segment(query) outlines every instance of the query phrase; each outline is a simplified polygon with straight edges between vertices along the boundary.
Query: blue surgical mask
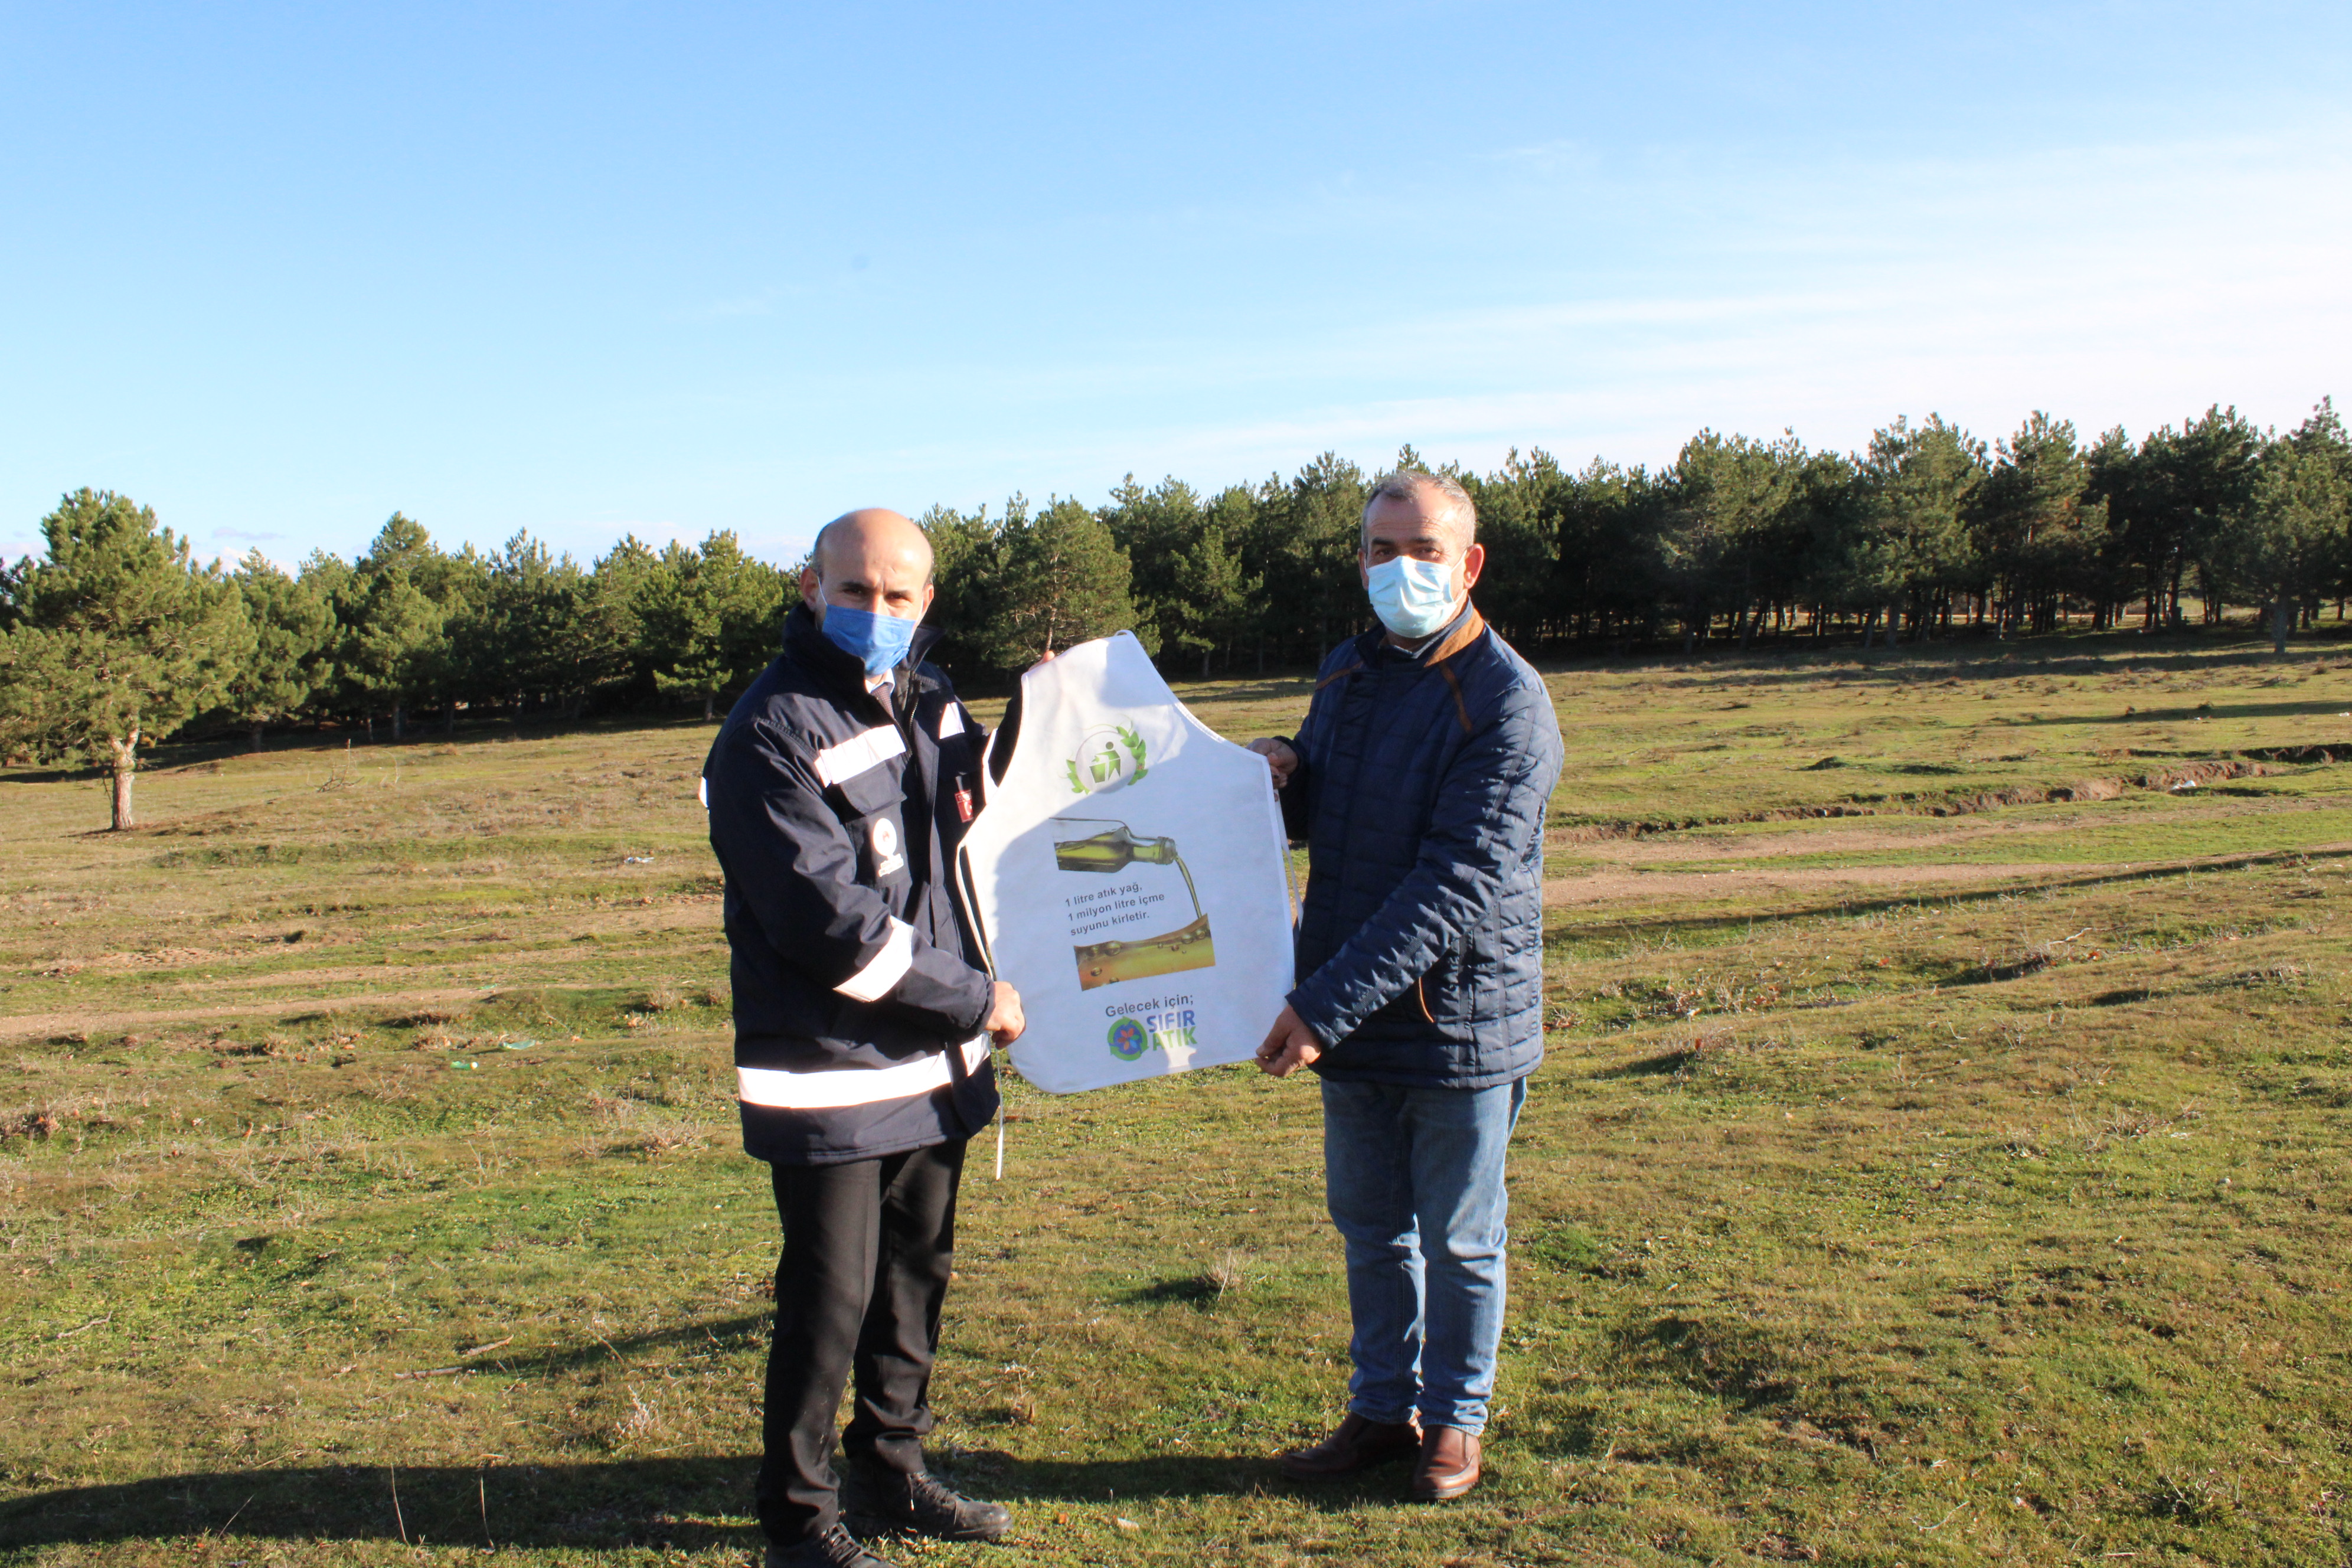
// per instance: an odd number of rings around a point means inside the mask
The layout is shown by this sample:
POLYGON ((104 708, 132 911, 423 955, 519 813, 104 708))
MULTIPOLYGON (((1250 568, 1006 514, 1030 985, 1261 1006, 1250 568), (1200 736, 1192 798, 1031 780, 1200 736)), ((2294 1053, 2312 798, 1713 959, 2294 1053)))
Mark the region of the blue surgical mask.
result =
POLYGON ((829 640, 860 660, 869 677, 879 676, 896 668, 906 657, 920 621, 827 604, 820 628, 829 640))
POLYGON ((1400 556, 1368 568, 1367 589, 1371 605, 1383 626, 1398 637, 1412 642, 1432 636, 1454 618, 1456 602, 1453 588, 1454 574, 1451 565, 1400 556))

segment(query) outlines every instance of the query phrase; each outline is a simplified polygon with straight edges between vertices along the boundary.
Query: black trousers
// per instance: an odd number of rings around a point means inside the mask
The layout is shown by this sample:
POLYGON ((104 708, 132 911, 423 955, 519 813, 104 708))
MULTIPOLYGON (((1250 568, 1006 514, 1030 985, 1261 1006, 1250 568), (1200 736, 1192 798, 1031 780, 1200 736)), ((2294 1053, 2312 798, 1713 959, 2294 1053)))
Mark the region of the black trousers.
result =
POLYGON ((927 1394, 952 1258, 954 1211, 966 1143, 961 1140, 879 1159, 822 1166, 773 1165, 772 1177, 785 1239, 776 1278, 773 1340, 766 1372, 762 1461, 755 1490, 761 1522, 771 1542, 788 1545, 826 1530, 838 1521, 837 1479, 831 1463, 839 1401, 854 1374, 856 1404, 842 1443, 852 1463, 911 1474, 924 1469, 920 1438, 933 1427, 927 1394))

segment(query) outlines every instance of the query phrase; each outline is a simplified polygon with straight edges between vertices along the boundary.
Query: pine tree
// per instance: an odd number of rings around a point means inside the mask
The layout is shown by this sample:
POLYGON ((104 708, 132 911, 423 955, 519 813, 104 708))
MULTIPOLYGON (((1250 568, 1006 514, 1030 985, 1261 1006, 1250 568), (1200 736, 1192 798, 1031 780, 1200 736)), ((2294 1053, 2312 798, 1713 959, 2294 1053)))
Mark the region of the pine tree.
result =
POLYGON ((1672 473, 1672 497, 1658 540, 1661 563, 1671 589, 1682 600, 1685 654, 1704 637, 1719 606, 1730 605, 1745 638, 1748 609, 1754 596, 1758 563, 1792 496, 1805 454, 1792 436, 1771 445, 1704 430, 1683 447, 1672 473))
POLYGON ((2036 410, 2013 436, 1997 444, 1997 461, 1979 492, 1975 519, 1979 545, 2000 589, 2002 631, 2053 631, 2062 600, 2068 592, 2098 591, 2095 568, 2107 551, 2107 514, 2105 503, 2084 500, 2090 475, 2073 425, 2036 410))
POLYGON ((1111 496, 1111 504, 1099 514, 1131 568, 1130 595, 1141 620, 1155 629, 1161 638, 1192 647, 1179 636, 1180 627, 1190 624, 1182 602, 1187 591, 1182 580, 1186 553, 1202 541, 1206 526, 1200 497, 1185 483, 1171 476, 1148 491, 1139 485, 1130 472, 1111 496))
POLYGON ((1129 563, 1105 524, 1089 509, 1075 500, 1056 500, 1034 518, 1008 524, 1003 539, 1003 564, 990 632, 998 664, 1006 668, 1024 665, 1058 649, 1128 628, 1139 629, 1129 594, 1129 563))
MULTIPOLYGON (((991 519, 985 506, 969 514, 943 506, 933 506, 918 520, 934 549, 933 577, 935 595, 924 621, 941 635, 931 658, 960 679, 989 669, 993 657, 992 629, 1002 558, 1002 523, 991 519)), ((1005 522, 1026 516, 1026 500, 1017 495, 1007 502, 1005 522)), ((788 595, 790 602, 798 602, 796 589, 788 595)))
POLYGON ((1512 447, 1500 472, 1482 478, 1469 473, 1457 476, 1476 503, 1477 540, 1485 547, 1485 564, 1474 597, 1481 614, 1523 652, 1538 647, 1558 596, 1560 501, 1568 481, 1555 458, 1539 447, 1524 456, 1512 447))
POLYGON ((1892 606, 1907 606, 1914 641, 1922 637, 1936 597, 1962 584, 1972 564, 1972 547, 1967 525, 1971 505, 1986 474, 1982 444, 1933 415, 1916 427, 1902 417, 1874 433, 1859 471, 1858 504, 1850 510, 1859 528, 1844 543, 1841 570, 1846 602, 1859 608, 1890 607, 1889 641, 1895 638, 1892 606))
MULTIPOLYGON (((1282 584, 1282 593, 1267 606, 1266 626, 1279 657, 1301 647, 1318 659, 1337 640, 1363 627, 1372 619, 1359 574, 1367 481, 1359 466, 1326 450, 1288 482, 1271 478, 1260 491, 1254 515, 1255 535, 1241 542, 1246 568, 1266 583, 1282 584)), ((1417 455, 1408 446, 1399 456, 1400 468, 1421 468, 1417 455)))
POLYGON ((261 751, 266 725, 289 720, 307 703, 314 690, 331 676, 334 631, 331 607, 315 583, 288 576, 257 550, 248 552, 232 577, 256 638, 253 652, 232 674, 224 704, 230 717, 248 730, 253 750, 261 751))
POLYGON ((445 595, 435 592, 447 578, 447 563, 422 526, 396 510, 387 521, 345 584, 335 610, 343 630, 339 655, 340 670, 347 689, 372 727, 374 712, 388 709, 394 741, 404 739, 407 715, 420 697, 429 698, 442 688, 450 663, 446 630, 451 607, 445 595))
POLYGON ((237 665, 250 655, 254 638, 235 585, 215 568, 197 568, 186 541, 158 528, 154 513, 122 496, 84 489, 67 496, 42 524, 47 557, 26 573, 13 595, 15 622, 0 643, 0 734, 9 746, 49 757, 80 757, 112 773, 112 826, 119 831, 134 826, 132 794, 138 747, 165 740, 195 714, 218 704, 237 665))
POLYGON ((2223 614, 2221 558, 2235 519, 2243 516, 2264 442, 2262 431, 2233 407, 2215 406, 2175 432, 2168 427, 2152 434, 2143 448, 2151 464, 2156 497, 2155 525, 2142 549, 2147 558, 2161 563, 2168 574, 2172 624, 2185 621, 2179 608, 2182 577, 2194 569, 2207 623, 2218 621, 2223 614))
POLYGON ((1255 618, 1262 580, 1244 572, 1239 550, 1228 546, 1224 530, 1213 522, 1202 529, 1195 541, 1175 557, 1169 605, 1162 611, 1161 631, 1178 646, 1202 654, 1202 677, 1208 678, 1212 655, 1221 647, 1231 647, 1255 618))
POLYGON ((569 718, 578 719, 594 694, 625 684, 631 669, 633 651, 643 638, 643 612, 658 565, 656 556, 631 533, 583 573, 566 556, 565 600, 552 647, 569 718))
POLYGON ((2221 567, 2231 588, 2261 605, 2269 621, 2274 653, 2284 655, 2297 609, 2332 585, 2344 551, 2347 524, 2347 489, 2335 455, 2319 442, 2288 438, 2271 443, 2259 462, 2249 501, 2231 527, 2221 567))
POLYGON ((774 655, 783 607, 784 578, 774 567, 745 554, 732 531, 716 531, 698 548, 671 544, 661 557, 659 572, 648 578, 644 619, 646 638, 658 650, 654 679, 662 696, 699 700, 705 721, 714 719, 718 695, 751 679, 774 655))

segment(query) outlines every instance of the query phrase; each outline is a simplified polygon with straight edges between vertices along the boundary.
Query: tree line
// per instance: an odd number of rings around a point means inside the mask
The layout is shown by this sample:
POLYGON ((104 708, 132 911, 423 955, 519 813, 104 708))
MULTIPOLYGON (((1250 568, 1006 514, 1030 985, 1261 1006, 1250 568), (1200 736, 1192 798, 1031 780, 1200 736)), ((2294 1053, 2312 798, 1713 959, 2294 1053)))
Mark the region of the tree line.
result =
MULTIPOLYGON (((1944 637, 2220 624, 2233 607, 2255 609, 2276 646, 2352 593, 2352 441, 2328 401, 2290 432, 2267 431, 2221 406, 2134 442, 2119 427, 2085 445, 2071 424, 2039 412, 1990 445, 1941 418, 1894 421, 1853 455, 1702 430, 1661 468, 1595 461, 1573 472, 1538 448, 1483 475, 1445 466, 1475 499, 1487 563, 1476 602, 1526 653, 1858 640, 1864 647, 1944 637)), ((205 565, 146 508, 113 493, 80 489, 42 521, 46 552, 0 570, 0 752, 86 761, 114 773, 117 826, 129 826, 137 750, 187 728, 243 730, 258 747, 269 728, 327 721, 394 739, 468 718, 578 717, 590 707, 694 707, 709 719, 772 658, 797 572, 751 557, 730 531, 656 551, 632 535, 585 565, 522 532, 494 552, 441 550, 419 523, 396 512, 356 560, 317 552, 289 574, 255 551, 231 569, 205 565)), ((1369 621, 1355 568, 1360 512, 1372 475, 1328 452, 1291 476, 1205 493, 1172 478, 1147 489, 1130 477, 1098 507, 1065 498, 964 512, 936 506, 919 519, 937 549, 941 660, 962 679, 988 681, 1069 643, 1131 627, 1171 670, 1262 672, 1307 661, 1369 621)), ((1397 467, 1430 467, 1408 447, 1397 467)))

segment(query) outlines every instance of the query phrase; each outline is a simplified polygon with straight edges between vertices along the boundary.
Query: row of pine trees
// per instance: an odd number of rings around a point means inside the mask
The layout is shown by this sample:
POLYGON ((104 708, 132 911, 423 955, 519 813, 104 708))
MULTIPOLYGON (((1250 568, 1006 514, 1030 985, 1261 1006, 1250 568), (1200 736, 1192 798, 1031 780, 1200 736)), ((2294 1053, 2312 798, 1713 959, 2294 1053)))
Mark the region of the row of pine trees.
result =
MULTIPOLYGON (((1769 442, 1703 431, 1659 470, 1597 461, 1573 473, 1539 449, 1484 476, 1446 467, 1475 498, 1488 563, 1476 598, 1484 614, 1526 653, 1809 639, 1918 640, 1966 629, 1982 635, 2046 634, 2067 625, 2167 630, 2222 622, 2232 606, 2257 609, 2277 644, 2352 591, 2352 441, 2329 402, 2290 433, 2267 432, 2224 407, 2134 442, 2119 428, 2085 447, 2070 423, 2039 413, 1990 446, 1940 418, 1894 422, 1857 454, 1809 450, 1791 435, 1769 442)), ((1166 662, 1261 670, 1312 658, 1367 619, 1354 563, 1369 475, 1328 453, 1294 476, 1204 496, 1175 479, 1146 490, 1130 478, 1101 508, 1062 500, 1034 514, 1017 500, 998 516, 936 509, 922 520, 940 549, 940 597, 933 612, 957 658, 987 668, 1016 668, 1045 648, 1118 625, 1139 626, 1166 662)), ((1408 447, 1397 466, 1425 466, 1408 447)))
MULTIPOLYGON (((2255 609, 2276 645, 2352 592, 2352 441, 2328 403, 2290 432, 2265 431, 2225 407, 2133 441, 2119 428, 2085 446, 2069 423, 2039 413, 1991 445, 1939 418, 1890 424, 1855 455, 1702 431, 1661 469, 1595 462, 1572 473, 1539 449, 1484 476, 1448 467, 1476 500, 1487 563, 1477 602, 1523 651, 1899 640, 2220 623, 2232 607, 2255 609)), ((316 552, 289 574, 255 552, 230 571, 206 567, 146 509, 113 493, 79 490, 43 521, 46 554, 0 572, 0 751, 11 756, 79 756, 114 771, 123 824, 137 750, 191 725, 249 731, 326 721, 395 739, 468 715, 577 717, 590 706, 682 706, 710 718, 771 658, 797 571, 748 556, 732 531, 656 551, 631 536, 586 566, 522 533, 494 552, 440 550, 422 525, 396 512, 356 561, 316 552)), ((1067 499, 967 513, 936 506, 920 519, 937 547, 941 661, 966 681, 985 681, 1062 646, 1131 626, 1172 670, 1265 669, 1306 662, 1368 620, 1354 561, 1369 474, 1328 453, 1293 475, 1205 495, 1173 479, 1148 489, 1129 479, 1099 507, 1067 499)))

